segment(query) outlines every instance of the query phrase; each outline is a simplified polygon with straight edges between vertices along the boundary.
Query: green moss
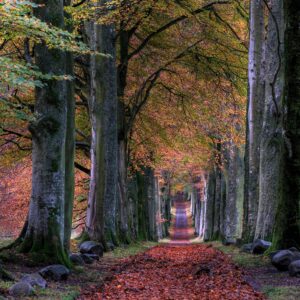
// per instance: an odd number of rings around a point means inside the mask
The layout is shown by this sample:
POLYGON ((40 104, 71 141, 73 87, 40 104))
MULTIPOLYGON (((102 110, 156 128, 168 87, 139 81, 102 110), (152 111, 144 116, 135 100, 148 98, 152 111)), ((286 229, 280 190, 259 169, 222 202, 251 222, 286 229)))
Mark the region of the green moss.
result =
POLYGON ((137 242, 129 245, 116 248, 115 249, 113 252, 109 252, 104 254, 105 257, 118 258, 122 258, 138 254, 138 253, 143 252, 154 246, 158 245, 159 244, 155 242, 151 242, 147 241, 149 242, 137 242))
MULTIPOLYGON (((54 209, 50 211, 48 221, 48 230, 47 234, 41 233, 43 234, 34 233, 33 231, 25 237, 18 250, 22 253, 27 253, 31 256, 36 257, 37 261, 35 262, 38 264, 42 262, 60 263, 70 268, 72 265, 67 254, 64 249, 62 242, 59 237, 60 236, 59 229, 59 225, 56 220, 56 215, 57 211, 54 207, 54 209)), ((36 261, 32 259, 33 263, 36 261)))
POLYGON ((291 286, 285 287, 279 286, 275 287, 271 286, 267 286, 263 288, 263 293, 269 298, 267 299, 278 300, 289 300, 300 299, 300 287, 295 287, 291 286))
POLYGON ((0 249, 9 245, 15 241, 12 239, 0 239, 0 249))
POLYGON ((211 244, 217 249, 230 256, 234 263, 238 265, 239 266, 248 268, 255 267, 265 266, 270 265, 270 261, 269 257, 261 255, 255 255, 248 253, 241 252, 239 248, 235 246, 231 245, 232 246, 225 246, 223 245, 219 242, 213 242, 209 244, 211 244))
POLYGON ((54 287, 50 289, 50 288, 43 289, 37 288, 35 290, 36 297, 32 298, 34 299, 38 298, 39 299, 45 299, 49 300, 53 299, 62 300, 72 300, 77 298, 80 294, 80 287, 74 286, 64 285, 60 285, 54 287))

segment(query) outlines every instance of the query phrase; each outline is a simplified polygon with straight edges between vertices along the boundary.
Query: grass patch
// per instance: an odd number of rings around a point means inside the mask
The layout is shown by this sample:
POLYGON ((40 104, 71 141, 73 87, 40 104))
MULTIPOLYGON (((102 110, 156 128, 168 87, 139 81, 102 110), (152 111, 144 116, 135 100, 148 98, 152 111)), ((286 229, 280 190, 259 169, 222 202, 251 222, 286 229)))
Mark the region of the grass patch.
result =
POLYGON ((1 239, 0 240, 0 249, 9 245, 13 242, 14 242, 14 239, 3 238, 1 239))
POLYGON ((139 253, 143 252, 154 246, 158 245, 158 243, 157 242, 153 242, 147 241, 145 242, 139 242, 133 243, 129 245, 125 245, 120 247, 115 248, 114 251, 108 252, 104 254, 104 257, 113 258, 124 258, 135 255, 139 253))
POLYGON ((213 244, 214 248, 218 249, 229 256, 230 256, 234 263, 238 265, 239 266, 247 268, 256 267, 261 267, 270 265, 270 261, 269 257, 262 255, 255 255, 248 253, 241 252, 239 248, 235 246, 225 246, 220 242, 213 242, 209 244, 213 244))
POLYGON ((300 288, 298 287, 289 286, 281 287, 283 286, 276 287, 270 286, 266 286, 263 288, 263 292, 269 299, 276 300, 296 300, 300 299, 300 288))
POLYGON ((53 299, 62 300, 73 300, 77 298, 80 294, 80 289, 79 287, 64 285, 56 289, 47 288, 45 289, 36 289, 36 297, 37 298, 31 298, 34 299, 38 298, 39 299, 49 300, 53 299))

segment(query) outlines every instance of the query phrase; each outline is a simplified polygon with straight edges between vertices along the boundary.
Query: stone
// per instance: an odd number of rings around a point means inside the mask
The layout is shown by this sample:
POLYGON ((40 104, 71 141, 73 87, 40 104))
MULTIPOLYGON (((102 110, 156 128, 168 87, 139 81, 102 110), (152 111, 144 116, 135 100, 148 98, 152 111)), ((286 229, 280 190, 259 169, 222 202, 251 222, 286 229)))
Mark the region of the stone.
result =
POLYGON ((272 260, 274 256, 280 251, 282 250, 276 250, 278 251, 273 251, 269 253, 269 256, 272 260))
POLYGON ((298 250, 296 247, 292 247, 288 249, 289 251, 294 252, 299 252, 299 248, 298 250))
POLYGON ((83 259, 84 263, 88 264, 92 264, 95 260, 91 257, 90 258, 89 254, 81 254, 81 258, 83 259))
POLYGON ((289 272, 290 276, 299 277, 300 277, 300 260, 296 260, 292 262, 291 262, 288 267, 289 272))
POLYGON ((113 251, 115 247, 113 243, 111 242, 107 242, 106 245, 108 251, 113 251))
POLYGON ((241 252, 251 253, 252 249, 252 243, 250 243, 242 245, 241 250, 240 248, 241 252))
POLYGON ((92 241, 85 241, 87 242, 83 242, 80 246, 80 252, 83 254, 95 254, 102 258, 103 254, 103 248, 102 244, 92 241))
POLYGON ((255 254, 263 254, 272 244, 273 243, 264 240, 258 239, 257 239, 253 242, 252 247, 252 253, 255 254))
POLYGON ((289 266, 293 261, 300 260, 300 252, 293 252, 289 250, 281 250, 276 253, 271 260, 271 263, 280 271, 287 271, 289 266))
POLYGON ((32 286, 29 283, 25 282, 19 282, 15 284, 9 289, 9 294, 14 297, 24 297, 29 296, 33 294, 34 294, 34 290, 32 286))
POLYGON ((68 276, 70 273, 69 269, 67 268, 63 265, 50 265, 40 270, 39 273, 42 277, 52 279, 56 281, 65 280, 69 277, 68 276))
POLYGON ((84 263, 84 261, 82 257, 81 258, 81 254, 73 253, 69 255, 70 261, 75 265, 83 265, 84 263))
POLYGON ((21 282, 26 282, 30 284, 32 287, 37 286, 41 288, 46 288, 47 284, 47 281, 38 273, 34 273, 32 274, 26 274, 21 278, 21 282))
POLYGON ((100 257, 98 255, 94 254, 84 254, 87 256, 93 259, 94 260, 95 260, 99 261, 100 257))

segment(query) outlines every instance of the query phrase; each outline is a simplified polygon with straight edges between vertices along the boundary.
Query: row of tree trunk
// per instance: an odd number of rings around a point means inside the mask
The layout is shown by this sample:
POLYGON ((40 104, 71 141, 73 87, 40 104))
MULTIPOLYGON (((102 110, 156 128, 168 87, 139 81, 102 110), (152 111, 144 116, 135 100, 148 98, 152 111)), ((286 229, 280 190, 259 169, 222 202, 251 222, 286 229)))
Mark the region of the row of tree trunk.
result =
POLYGON ((241 225, 242 221, 241 216, 243 201, 243 187, 244 183, 243 178, 244 165, 243 160, 243 154, 237 147, 232 144, 228 144, 223 147, 224 165, 216 165, 209 173, 205 173, 200 177, 196 178, 192 186, 191 199, 192 213, 194 221, 196 235, 206 241, 211 240, 222 240, 227 244, 235 244, 241 233, 241 225))
MULTIPOLYGON (((134 174, 128 179, 127 127, 123 99, 126 85, 128 45, 127 32, 119 32, 121 65, 117 69, 116 54, 116 32, 113 24, 99 24, 96 18, 85 23, 85 34, 92 53, 88 55, 88 76, 87 84, 89 113, 91 128, 91 159, 90 182, 84 239, 88 239, 101 242, 106 250, 112 244, 127 243, 134 239, 145 239, 156 240, 167 234, 167 226, 170 215, 169 186, 161 186, 152 169, 147 168, 141 173, 134 174)), ((28 219, 18 241, 22 252, 40 252, 53 261, 69 264, 68 255, 72 225, 72 218, 74 191, 75 118, 74 80, 49 80, 44 82, 44 86, 36 88, 35 119, 29 126, 33 141, 32 164, 33 162, 32 191, 28 219)), ((73 55, 57 49, 50 49, 42 43, 35 46, 35 63, 43 73, 57 75, 73 75, 73 55)), ((68 16, 64 11, 64 5, 70 5, 69 1, 58 0, 54 1, 37 0, 38 5, 34 10, 34 16, 47 23, 68 31, 65 21, 68 16)), ((105 5, 107 1, 98 1, 97 5, 105 5)))
POLYGON ((257 238, 265 239, 273 242, 273 249, 285 248, 300 245, 299 207, 300 201, 300 124, 299 120, 300 114, 300 45, 299 41, 300 33, 300 4, 293 1, 273 0, 269 1, 261 0, 252 0, 250 6, 249 80, 248 106, 245 156, 243 168, 240 149, 232 145, 222 145, 225 149, 223 165, 216 166, 204 179, 206 188, 202 199, 195 198, 195 210, 194 215, 196 228, 196 232, 206 240, 217 239, 221 238, 230 243, 240 239, 245 242, 251 242, 257 238))

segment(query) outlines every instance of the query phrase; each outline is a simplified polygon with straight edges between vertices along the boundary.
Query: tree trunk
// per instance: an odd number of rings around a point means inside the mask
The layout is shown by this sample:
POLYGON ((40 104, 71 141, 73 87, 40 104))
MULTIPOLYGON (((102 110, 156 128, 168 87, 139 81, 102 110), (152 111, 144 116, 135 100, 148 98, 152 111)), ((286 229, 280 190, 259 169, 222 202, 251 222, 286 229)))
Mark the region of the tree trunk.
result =
MULTIPOLYGON (((102 242, 105 248, 107 242, 118 244, 116 229, 116 212, 118 151, 117 142, 117 82, 116 63, 115 34, 114 25, 100 25, 91 21, 87 26, 87 31, 90 38, 91 47, 95 50, 101 53, 110 55, 107 58, 99 55, 92 55, 90 61, 90 75, 91 91, 89 105, 92 131, 91 154, 91 172, 90 187, 86 223, 86 231, 90 239, 102 242)), ((106 1, 100 3, 103 5, 106 1)))
MULTIPOLYGON (((127 170, 128 166, 127 139, 126 112, 124 100, 127 76, 129 39, 127 31, 122 30, 119 32, 120 46, 120 63, 118 69, 118 139, 118 193, 117 197, 118 205, 118 223, 119 239, 125 243, 129 243, 131 239, 130 237, 128 225, 127 190, 127 170)), ((121 24, 121 29, 123 25, 125 24, 121 24)))
POLYGON ((284 249, 294 246, 300 248, 300 242, 299 213, 300 189, 300 125, 299 121, 300 117, 300 47, 299 43, 300 37, 300 3, 290 0, 286 0, 284 3, 285 16, 287 25, 285 39, 285 51, 286 65, 285 70, 284 113, 284 120, 283 124, 284 130, 284 139, 285 143, 283 151, 283 157, 281 177, 282 189, 276 216, 276 221, 273 239, 273 249, 284 249))
POLYGON ((248 80, 249 80, 248 103, 248 108, 246 142, 245 167, 245 184, 243 230, 243 240, 247 241, 252 241, 254 237, 259 199, 259 176, 260 154, 260 148, 262 121, 264 102, 263 58, 264 46, 264 34, 265 30, 264 19, 264 0, 252 0, 250 6, 250 34, 248 80))
MULTIPOLYGON (((74 81, 68 81, 66 84, 67 113, 66 134, 65 157, 65 205, 64 228, 64 247, 68 252, 70 248, 70 242, 72 227, 73 205, 74 200, 75 178, 74 170, 75 148, 75 110, 74 87, 74 81)), ((74 76, 73 67, 73 54, 69 52, 66 55, 66 74, 67 74, 73 77, 74 76)), ((64 2, 65 6, 70 5, 70 0, 65 0, 64 2)))
POLYGON ((243 184, 244 186, 243 177, 243 164, 239 149, 231 142, 227 147, 228 156, 227 158, 226 177, 227 181, 226 194, 226 201, 224 211, 224 241, 227 243, 234 244, 239 236, 239 232, 238 223, 239 217, 238 215, 239 211, 238 209, 239 203, 243 203, 243 184))
POLYGON ((208 177, 208 184, 206 202, 205 216, 204 235, 204 241, 207 241, 212 239, 213 238, 214 218, 214 210, 215 192, 216 176, 214 171, 211 171, 208 177))
POLYGON ((213 214, 213 235, 211 239, 216 240, 220 239, 220 226, 221 210, 220 212, 221 206, 222 195, 221 192, 221 186, 222 174, 221 170, 219 166, 215 166, 215 176, 216 174, 215 181, 214 205, 213 209, 214 213, 213 214))
POLYGON ((136 173, 138 190, 138 238, 141 240, 148 240, 149 236, 148 232, 149 224, 148 206, 147 197, 147 184, 146 180, 145 175, 144 175, 140 173, 136 173))
POLYGON ((283 37, 285 26, 283 16, 283 0, 273 0, 270 7, 268 28, 265 53, 265 100, 262 135, 261 136, 260 157, 259 204, 256 229, 255 234, 255 238, 271 239, 275 217, 276 210, 278 203, 280 192, 280 163, 282 155, 282 145, 283 141, 282 134, 282 112, 283 90, 284 81, 283 54, 283 37))
POLYGON ((138 224, 138 191, 137 174, 134 174, 128 181, 128 192, 129 216, 130 234, 133 239, 136 240, 138 239, 138 229, 139 231, 138 224))
POLYGON ((201 201, 200 207, 201 211, 200 212, 200 219, 199 232, 199 236, 200 238, 204 238, 205 224, 206 209, 207 197, 208 188, 206 175, 202 175, 201 177, 204 184, 203 185, 203 191, 201 194, 200 203, 201 201))
POLYGON ((148 206, 149 226, 149 236, 150 240, 156 241, 158 240, 157 231, 157 225, 156 221, 157 215, 157 210, 156 195, 155 197, 156 191, 156 179, 154 175, 154 171, 152 169, 148 168, 147 167, 145 174, 146 174, 147 182, 147 198, 148 206))
MULTIPOLYGON (((54 262, 59 262, 67 264, 69 262, 63 247, 64 237, 64 216, 65 194, 65 150, 67 107, 67 90, 65 81, 49 80, 45 86, 36 88, 35 120, 30 124, 29 128, 32 134, 32 162, 33 166, 32 175, 32 191, 28 219, 28 224, 26 234, 21 246, 21 251, 26 252, 40 252, 54 262)), ((36 64, 44 74, 64 75, 66 71, 66 54, 59 50, 49 50, 44 43, 36 44, 35 51, 35 58, 36 64)), ((64 28, 64 9, 63 0, 53 1, 36 1, 40 6, 34 9, 35 16, 41 20, 60 28, 64 28)))

